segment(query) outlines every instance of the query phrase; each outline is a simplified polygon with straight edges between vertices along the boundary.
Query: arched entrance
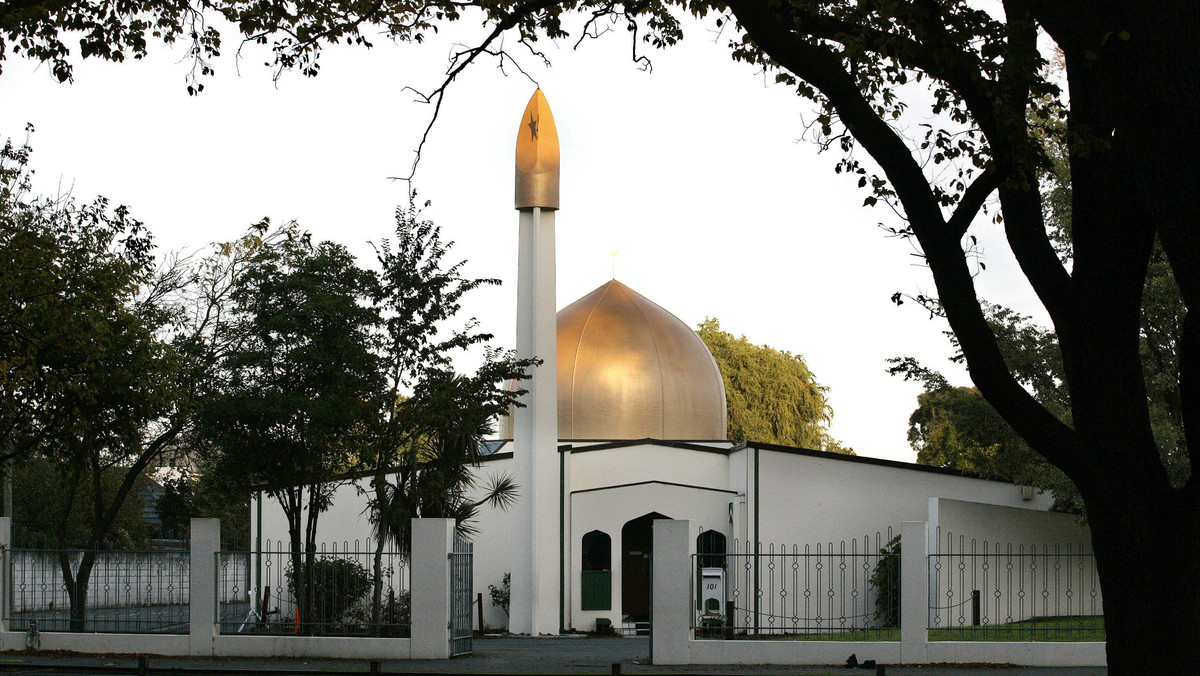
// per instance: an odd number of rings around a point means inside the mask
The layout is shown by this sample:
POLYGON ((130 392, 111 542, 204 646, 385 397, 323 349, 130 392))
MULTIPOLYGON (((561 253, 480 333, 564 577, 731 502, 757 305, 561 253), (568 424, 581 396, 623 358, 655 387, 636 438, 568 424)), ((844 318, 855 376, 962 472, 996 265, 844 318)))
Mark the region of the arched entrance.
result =
POLYGON ((652 512, 624 523, 621 533, 622 571, 622 613, 634 622, 648 620, 650 615, 650 568, 653 543, 652 532, 652 522, 656 519, 669 519, 669 517, 656 512, 652 512))

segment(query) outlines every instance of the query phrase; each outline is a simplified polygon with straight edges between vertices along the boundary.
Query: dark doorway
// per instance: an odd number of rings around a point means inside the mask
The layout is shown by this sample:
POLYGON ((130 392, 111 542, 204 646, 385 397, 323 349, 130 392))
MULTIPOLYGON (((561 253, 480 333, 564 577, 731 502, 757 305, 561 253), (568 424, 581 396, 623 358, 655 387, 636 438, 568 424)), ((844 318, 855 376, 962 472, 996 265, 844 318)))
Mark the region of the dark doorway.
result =
POLYGON ((622 613, 633 621, 646 621, 650 615, 650 568, 653 542, 652 535, 652 522, 656 519, 669 519, 670 517, 653 512, 624 523, 621 531, 622 545, 622 613))

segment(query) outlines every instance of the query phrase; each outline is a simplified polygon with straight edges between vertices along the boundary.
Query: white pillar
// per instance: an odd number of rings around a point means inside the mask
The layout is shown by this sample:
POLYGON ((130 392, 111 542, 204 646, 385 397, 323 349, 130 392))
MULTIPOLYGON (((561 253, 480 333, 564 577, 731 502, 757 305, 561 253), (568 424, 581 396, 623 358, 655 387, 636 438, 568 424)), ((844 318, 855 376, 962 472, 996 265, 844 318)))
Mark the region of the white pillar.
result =
POLYGON ((190 523, 190 543, 189 564, 190 568, 189 613, 189 653, 194 656, 211 656, 214 652, 216 627, 217 579, 216 555, 220 550, 220 520, 213 518, 191 518, 190 523))
POLYGON ((410 614, 411 618, 410 651, 411 659, 448 659, 450 655, 450 597, 451 575, 449 555, 453 551, 454 537, 454 519, 412 519, 411 527, 410 614))
POLYGON ((652 605, 651 652, 654 665, 688 664, 690 659, 689 642, 691 635, 690 625, 693 614, 693 585, 695 544, 699 531, 698 524, 689 520, 654 520, 652 526, 653 539, 652 558, 652 605))
POLYGON ((519 495, 513 514, 513 555, 511 577, 510 632, 530 635, 557 634, 560 629, 559 603, 560 597, 559 559, 560 554, 557 405, 557 391, 554 211, 535 207, 520 210, 516 350, 521 358, 538 357, 543 363, 532 371, 532 378, 520 384, 528 391, 514 415, 514 463, 519 495))
POLYGON ((923 521, 906 521, 901 523, 901 602, 900 622, 901 626, 901 662, 905 664, 923 664, 927 662, 929 591, 928 539, 928 524, 923 521))

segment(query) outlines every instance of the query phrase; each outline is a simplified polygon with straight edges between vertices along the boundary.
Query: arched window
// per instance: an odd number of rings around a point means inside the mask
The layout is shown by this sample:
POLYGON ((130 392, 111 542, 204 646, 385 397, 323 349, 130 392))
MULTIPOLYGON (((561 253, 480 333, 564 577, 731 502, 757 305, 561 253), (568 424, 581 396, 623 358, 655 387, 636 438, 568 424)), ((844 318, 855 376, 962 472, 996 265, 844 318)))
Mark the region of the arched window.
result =
POLYGON ((581 610, 611 610, 611 536, 601 531, 595 530, 587 533, 582 537, 581 556, 581 610))
POLYGON ((699 567, 726 567, 726 536, 719 531, 709 530, 700 533, 697 538, 696 549, 698 557, 699 567))
POLYGON ((581 571, 611 570, 611 539, 609 535, 599 530, 595 530, 585 534, 582 539, 582 560, 581 571))

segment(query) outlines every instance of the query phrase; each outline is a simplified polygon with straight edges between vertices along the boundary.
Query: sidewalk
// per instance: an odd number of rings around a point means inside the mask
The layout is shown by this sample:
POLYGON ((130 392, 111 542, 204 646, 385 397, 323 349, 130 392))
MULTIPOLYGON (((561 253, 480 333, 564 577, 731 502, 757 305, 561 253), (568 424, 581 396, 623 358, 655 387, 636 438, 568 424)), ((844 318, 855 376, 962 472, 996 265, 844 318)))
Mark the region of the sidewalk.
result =
MULTIPOLYGON (((591 638, 580 637, 517 638, 510 637, 475 639, 473 654, 449 660, 398 660, 380 662, 381 673, 436 674, 454 673, 525 674, 612 674, 614 664, 619 664, 621 674, 793 674, 806 676, 860 674, 874 676, 875 670, 851 669, 838 665, 826 667, 804 667, 777 665, 654 666, 648 663, 649 643, 647 638, 591 638)), ((149 657, 149 673, 208 673, 221 674, 254 673, 292 674, 369 674, 370 663, 366 661, 342 660, 262 659, 204 659, 149 657)), ((46 673, 69 674, 136 673, 136 656, 94 656, 9 653, 0 653, 0 673, 46 673)), ((886 676, 1104 676, 1106 668, 1027 668, 965 665, 920 667, 886 666, 886 676)))

